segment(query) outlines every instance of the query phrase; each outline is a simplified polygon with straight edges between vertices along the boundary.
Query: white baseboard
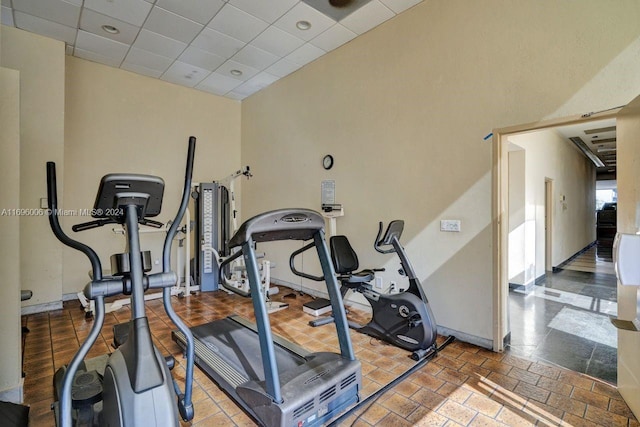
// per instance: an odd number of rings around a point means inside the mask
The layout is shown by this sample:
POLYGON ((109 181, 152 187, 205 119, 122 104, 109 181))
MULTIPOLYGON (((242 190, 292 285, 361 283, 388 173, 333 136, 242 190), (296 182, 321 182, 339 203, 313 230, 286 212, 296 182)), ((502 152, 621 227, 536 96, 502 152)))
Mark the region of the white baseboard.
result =
POLYGON ((62 306, 62 301, 55 301, 57 302, 52 302, 27 306, 21 308, 21 315, 25 315, 38 313, 56 310, 62 309, 63 305, 62 306))
POLYGON ((11 402, 11 403, 22 404, 24 399, 23 398, 23 387, 24 379, 21 377, 19 382, 16 386, 0 391, 0 401, 11 402))

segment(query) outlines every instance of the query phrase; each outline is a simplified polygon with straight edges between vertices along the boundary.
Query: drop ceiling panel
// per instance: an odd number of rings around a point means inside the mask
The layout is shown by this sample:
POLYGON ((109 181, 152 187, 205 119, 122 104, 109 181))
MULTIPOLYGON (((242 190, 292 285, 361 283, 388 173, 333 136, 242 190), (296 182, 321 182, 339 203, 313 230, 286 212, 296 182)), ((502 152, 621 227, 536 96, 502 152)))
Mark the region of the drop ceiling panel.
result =
POLYGON ((286 56, 286 59, 301 66, 311 62, 321 56, 324 55, 325 51, 309 43, 307 43, 294 51, 290 54, 286 56))
POLYGON ((398 14, 417 4, 423 0, 380 0, 380 2, 397 14, 398 14))
POLYGON ((80 49, 84 51, 92 52, 103 57, 109 58, 119 64, 124 58, 130 46, 126 44, 122 43, 81 30, 79 29, 76 42, 76 49, 80 49))
POLYGON ((141 66, 125 62, 121 66, 122 69, 133 72, 137 74, 145 75, 151 77, 156 78, 160 78, 164 72, 151 69, 141 66))
POLYGON ((148 17, 143 27, 150 31, 187 44, 191 42, 202 29, 205 26, 159 7, 154 7, 148 17))
POLYGON ((219 11, 225 3, 221 0, 191 0, 187 1, 181 0, 157 0, 156 5, 191 20, 204 25, 208 23, 219 11))
POLYGON ((186 63, 210 70, 214 70, 224 63, 228 59, 205 51, 196 47, 190 46, 180 55, 179 60, 186 63))
POLYGON ((229 0, 229 4, 230 4, 258 18, 271 24, 278 19, 298 3, 298 0, 271 0, 267 1, 245 0, 229 0))
POLYGON ((141 66, 161 73, 168 69, 168 67, 172 64, 173 60, 170 58, 155 54, 149 51, 140 49, 135 47, 132 47, 126 56, 123 65, 141 66))
POLYGON ((280 59, 281 58, 268 52, 251 45, 247 45, 231 58, 240 63, 262 70, 268 67, 280 59))
POLYGON ((188 64, 179 61, 175 61, 160 78, 164 80, 181 85, 189 87, 194 87, 210 74, 210 71, 188 64))
POLYGON ((130 24, 85 8, 82 14, 80 21, 80 29, 104 37, 127 44, 132 44, 140 31, 140 28, 130 24), (119 32, 116 34, 111 34, 103 29, 104 24, 117 28, 119 32))
POLYGON ((142 29, 133 45, 134 47, 152 52, 169 58, 176 59, 184 50, 187 46, 187 44, 144 29, 142 29))
POLYGON ((142 26, 152 7, 150 3, 143 0, 84 0, 84 7, 137 26, 142 26))
POLYGON ((81 9, 80 5, 61 0, 13 0, 13 9, 31 15, 50 21, 71 27, 77 27, 81 9))
POLYGON ((276 27, 270 26, 252 41, 251 44, 278 56, 283 57, 294 51, 296 49, 304 44, 304 41, 276 27))
POLYGON ((191 44, 193 46, 225 58, 229 58, 239 51, 246 44, 241 41, 212 29, 207 27, 205 27, 199 35, 194 40, 191 44))
POLYGON ((227 3, 211 21, 208 25, 208 27, 246 43, 250 41, 263 31, 269 24, 227 3))
POLYGON ((385 6, 377 0, 372 0, 356 12, 348 16, 340 22, 341 24, 352 31, 360 35, 383 23, 395 15, 393 11, 385 6))
POLYGON ((283 58, 265 70, 266 72, 279 77, 283 77, 295 71, 301 67, 301 66, 295 63, 283 58))
POLYGON ((245 81, 257 74, 260 70, 232 60, 228 60, 216 70, 217 73, 243 81, 245 81), (237 70, 241 72, 241 75, 236 75, 232 73, 232 70, 237 70))
MULTIPOLYGON (((75 28, 69 27, 52 21, 48 21, 33 15, 29 15, 15 10, 15 23, 22 29, 71 44, 75 42, 77 31, 75 28)), ((3 11, 3 19, 4 17, 4 9, 3 11)))
POLYGON ((328 0, 14 0, 2 0, 2 23, 66 42, 65 53, 89 60, 235 99, 243 99, 323 55, 341 46, 422 0, 354 0, 351 10, 330 5, 328 0), (111 34, 106 26, 114 28, 111 34))
POLYGON ((306 4, 301 2, 294 7, 274 23, 275 26, 302 40, 308 41, 320 34, 337 22, 306 4), (297 25, 300 22, 308 22, 312 26, 305 30, 299 29, 297 25))
POLYGON ((335 49, 340 46, 357 37, 357 34, 350 30, 340 24, 336 24, 331 27, 310 41, 313 45, 322 49, 327 52, 335 49))
POLYGON ((235 88, 243 83, 242 81, 214 72, 204 79, 196 88, 219 95, 224 95, 235 88))

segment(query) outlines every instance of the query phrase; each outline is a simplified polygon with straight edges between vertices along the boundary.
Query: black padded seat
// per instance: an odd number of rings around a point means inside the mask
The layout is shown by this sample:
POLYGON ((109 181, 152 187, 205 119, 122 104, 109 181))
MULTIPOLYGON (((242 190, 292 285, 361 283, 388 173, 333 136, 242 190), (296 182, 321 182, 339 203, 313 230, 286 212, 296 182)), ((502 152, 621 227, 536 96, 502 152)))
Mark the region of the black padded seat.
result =
POLYGON ((359 263, 357 255, 350 244, 346 236, 342 235, 339 235, 330 237, 330 246, 331 256, 336 273, 343 286, 350 288, 357 288, 363 283, 371 282, 375 276, 375 271, 367 269, 356 272, 359 267, 359 263))

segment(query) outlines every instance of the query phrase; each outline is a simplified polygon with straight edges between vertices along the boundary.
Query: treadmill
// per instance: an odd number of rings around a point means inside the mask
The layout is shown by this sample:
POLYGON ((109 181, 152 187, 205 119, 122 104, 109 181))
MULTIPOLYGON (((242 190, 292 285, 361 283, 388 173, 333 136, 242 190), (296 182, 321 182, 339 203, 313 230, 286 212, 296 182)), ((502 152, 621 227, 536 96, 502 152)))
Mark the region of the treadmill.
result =
MULTIPOLYGON (((323 217, 315 211, 306 209, 281 209, 260 214, 244 222, 229 242, 230 249, 240 247, 236 256, 244 256, 256 320, 255 324, 236 315, 191 328, 195 341, 195 363, 206 373, 256 421, 263 426, 315 426, 327 423, 358 401, 362 383, 360 362, 355 359, 346 316, 338 283, 325 241, 323 217), (266 304, 260 290, 260 275, 254 247, 256 243, 283 240, 299 240, 306 241, 312 239, 317 251, 335 318, 335 325, 341 353, 323 352, 309 352, 297 345, 272 334, 266 304)), ((184 335, 179 331, 174 331, 171 336, 181 347, 185 347, 184 335)))

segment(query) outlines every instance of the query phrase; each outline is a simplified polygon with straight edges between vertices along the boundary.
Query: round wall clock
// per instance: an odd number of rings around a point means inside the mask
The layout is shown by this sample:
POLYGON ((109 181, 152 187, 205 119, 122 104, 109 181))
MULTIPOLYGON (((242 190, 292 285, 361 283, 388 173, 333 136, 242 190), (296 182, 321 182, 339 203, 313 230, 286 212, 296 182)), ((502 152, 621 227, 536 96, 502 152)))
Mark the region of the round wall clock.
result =
POLYGON ((325 170, 327 170, 331 169, 334 163, 334 160, 332 155, 325 155, 323 159, 323 166, 325 170))

